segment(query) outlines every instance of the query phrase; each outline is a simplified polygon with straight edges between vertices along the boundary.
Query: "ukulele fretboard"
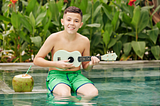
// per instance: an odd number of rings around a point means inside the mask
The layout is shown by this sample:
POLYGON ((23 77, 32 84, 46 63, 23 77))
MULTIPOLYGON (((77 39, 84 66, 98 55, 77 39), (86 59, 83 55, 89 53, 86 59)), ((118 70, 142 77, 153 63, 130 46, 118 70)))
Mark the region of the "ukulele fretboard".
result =
MULTIPOLYGON (((78 61, 81 62, 87 61, 91 61, 91 56, 84 56, 82 57, 78 57, 78 61)), ((101 56, 95 56, 98 58, 101 60, 101 56)))

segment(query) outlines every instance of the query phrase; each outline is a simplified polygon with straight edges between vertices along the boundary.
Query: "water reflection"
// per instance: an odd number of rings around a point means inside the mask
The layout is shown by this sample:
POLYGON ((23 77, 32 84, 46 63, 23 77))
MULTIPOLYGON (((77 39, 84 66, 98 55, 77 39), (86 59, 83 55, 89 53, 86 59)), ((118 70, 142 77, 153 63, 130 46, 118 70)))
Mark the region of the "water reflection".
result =
MULTIPOLYGON (((71 106, 88 106, 98 106, 115 105, 115 106, 119 105, 124 106, 124 105, 128 106, 133 105, 159 105, 160 103, 160 67, 158 66, 159 67, 145 68, 135 68, 137 67, 131 68, 112 68, 96 70, 93 70, 89 72, 82 72, 86 77, 93 81, 96 87, 99 91, 99 96, 90 100, 86 99, 84 99, 80 96, 73 94, 72 93, 73 97, 63 98, 56 98, 52 95, 48 96, 47 92, 45 93, 20 94, 0 94, 0 104, 8 106, 14 106, 19 105, 38 106, 42 105, 43 106, 47 105, 50 106, 55 106, 59 105, 66 106, 70 105, 71 106)), ((29 73, 33 78, 35 82, 35 84, 33 90, 46 90, 46 88, 45 83, 47 75, 48 70, 33 70, 35 71, 29 73)), ((23 73, 24 72, 22 72, 3 70, 0 74, 0 81, 2 81, 12 89, 12 79, 15 75, 23 73)), ((1 86, 0 84, 0 88, 2 88, 1 86)))
POLYGON ((69 97, 65 97, 53 96, 52 94, 48 93, 47 96, 48 94, 47 99, 47 104, 55 104, 57 106, 58 105, 75 106, 75 105, 78 106, 97 106, 97 101, 95 100, 99 97, 95 97, 91 99, 91 97, 87 97, 79 96, 74 93, 71 94, 73 95, 69 97))
POLYGON ((46 94, 0 94, 0 104, 3 106, 39 106, 43 104, 45 105, 46 103, 46 94))

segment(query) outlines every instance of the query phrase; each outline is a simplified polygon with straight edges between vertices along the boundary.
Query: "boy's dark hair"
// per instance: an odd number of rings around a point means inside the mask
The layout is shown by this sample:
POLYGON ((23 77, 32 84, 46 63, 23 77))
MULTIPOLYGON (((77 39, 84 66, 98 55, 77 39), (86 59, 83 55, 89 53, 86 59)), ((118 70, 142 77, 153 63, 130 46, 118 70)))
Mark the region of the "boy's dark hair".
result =
POLYGON ((68 13, 66 12, 77 13, 81 15, 81 20, 83 16, 81 9, 78 8, 74 6, 72 6, 68 7, 66 10, 65 8, 64 14, 68 13))

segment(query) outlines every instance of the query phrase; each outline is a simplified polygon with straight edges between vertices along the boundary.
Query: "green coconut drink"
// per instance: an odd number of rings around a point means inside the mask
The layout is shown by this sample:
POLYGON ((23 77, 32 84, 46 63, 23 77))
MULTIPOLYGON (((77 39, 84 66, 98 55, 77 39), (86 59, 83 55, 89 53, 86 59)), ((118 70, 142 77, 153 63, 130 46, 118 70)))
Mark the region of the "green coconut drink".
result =
POLYGON ((14 76, 13 80, 12 81, 12 85, 15 92, 31 92, 33 88, 34 84, 34 80, 33 80, 32 76, 28 75, 28 71, 30 70, 31 66, 30 67, 26 73, 27 74, 22 74, 14 76))

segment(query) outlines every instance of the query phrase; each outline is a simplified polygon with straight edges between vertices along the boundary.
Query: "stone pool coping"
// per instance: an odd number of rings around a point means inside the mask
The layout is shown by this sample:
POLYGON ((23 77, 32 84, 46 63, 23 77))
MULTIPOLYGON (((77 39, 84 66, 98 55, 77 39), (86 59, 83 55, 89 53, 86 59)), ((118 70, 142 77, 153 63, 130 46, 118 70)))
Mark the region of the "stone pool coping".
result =
MULTIPOLYGON (((118 68, 123 67, 130 68, 136 65, 138 67, 146 66, 145 67, 153 66, 157 65, 156 66, 159 64, 160 66, 160 60, 136 60, 134 61, 116 61, 110 62, 102 61, 97 65, 94 66, 93 69, 101 69, 114 68, 118 68)), ((50 68, 46 67, 42 67, 34 65, 31 61, 31 63, 0 63, 0 70, 11 70, 16 69, 14 70, 19 70, 19 71, 24 69, 28 69, 31 64, 32 66, 31 70, 32 69, 44 69, 46 70, 50 68)))
MULTIPOLYGON (((100 69, 117 68, 131 68, 136 66, 138 68, 143 67, 141 68, 146 67, 160 67, 160 60, 137 60, 135 61, 118 61, 110 62, 102 61, 97 65, 92 68, 95 69, 100 69)), ((48 67, 41 67, 37 66, 32 63, 0 63, 0 71, 5 70, 12 70, 19 71, 23 71, 27 72, 25 71, 30 67, 28 66, 32 65, 32 67, 30 71, 34 70, 35 69, 41 69, 48 70, 48 67)), ((42 89, 34 90, 31 92, 14 92, 14 90, 13 90, 7 86, 8 85, 4 83, 6 82, 1 81, 1 78, 0 80, 0 94, 22 94, 39 93, 47 93, 47 89, 42 89)))

